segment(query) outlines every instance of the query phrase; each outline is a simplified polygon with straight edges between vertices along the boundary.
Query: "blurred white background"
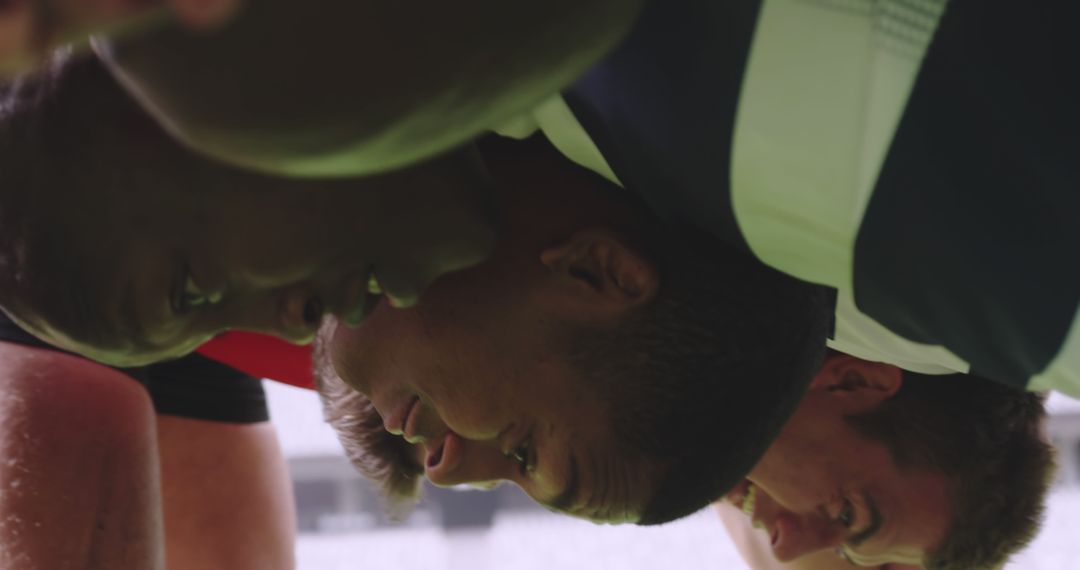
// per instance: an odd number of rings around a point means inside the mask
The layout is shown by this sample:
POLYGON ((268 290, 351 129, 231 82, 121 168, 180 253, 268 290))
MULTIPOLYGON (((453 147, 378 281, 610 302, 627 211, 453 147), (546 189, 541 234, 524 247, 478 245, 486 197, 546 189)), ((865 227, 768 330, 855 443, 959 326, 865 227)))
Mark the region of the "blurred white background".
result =
MULTIPOLYGON (((537 507, 513 487, 504 486, 491 493, 429 489, 417 512, 404 524, 392 524, 381 517, 377 500, 345 462, 333 433, 322 421, 315 393, 271 382, 265 382, 272 415, 294 478, 301 532, 297 551, 300 570, 349 570, 372 568, 443 570, 655 569, 660 568, 741 570, 746 569, 715 514, 709 510, 663 527, 599 526, 552 514, 537 507)), ((1080 564, 1080 402, 1054 396, 1050 403, 1053 416, 1050 430, 1061 455, 1063 466, 1051 500, 1045 529, 1036 542, 1009 565, 1007 570, 1076 570, 1080 564)))

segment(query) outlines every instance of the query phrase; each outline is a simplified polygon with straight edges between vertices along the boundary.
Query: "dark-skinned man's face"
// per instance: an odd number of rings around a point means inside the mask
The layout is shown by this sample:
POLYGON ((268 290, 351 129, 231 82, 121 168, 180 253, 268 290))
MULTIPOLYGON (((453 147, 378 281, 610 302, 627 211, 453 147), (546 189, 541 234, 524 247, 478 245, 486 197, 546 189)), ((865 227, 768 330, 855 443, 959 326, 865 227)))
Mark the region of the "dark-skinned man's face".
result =
POLYGON ((32 189, 25 197, 19 267, 2 306, 16 321, 43 340, 109 364, 132 366, 183 355, 217 333, 231 329, 260 331, 295 342, 310 342, 323 314, 333 314, 355 326, 383 296, 399 307, 414 304, 427 285, 444 273, 471 265, 485 258, 493 240, 487 173, 469 148, 404 171, 360 179, 287 179, 254 174, 207 160, 180 147, 133 104, 104 71, 79 64, 50 107, 37 108, 41 163, 26 167, 26 185, 13 185, 7 190, 32 189), (64 90, 78 94, 64 99, 64 90))

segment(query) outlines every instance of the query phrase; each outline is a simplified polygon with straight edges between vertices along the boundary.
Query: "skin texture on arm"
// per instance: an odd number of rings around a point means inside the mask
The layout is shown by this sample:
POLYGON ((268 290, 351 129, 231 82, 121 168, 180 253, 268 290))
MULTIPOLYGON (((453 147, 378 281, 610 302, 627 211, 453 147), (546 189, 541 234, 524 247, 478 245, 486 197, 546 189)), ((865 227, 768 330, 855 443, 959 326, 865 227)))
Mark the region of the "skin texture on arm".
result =
POLYGON ((273 426, 266 422, 251 424, 235 424, 161 415, 157 419, 161 463, 167 566, 171 570, 288 570, 294 568, 295 508, 288 472, 273 426))
POLYGON ((72 355, 0 341, 0 516, 0 568, 7 570, 96 570, 101 569, 178 570, 286 570, 294 568, 294 504, 287 469, 274 431, 270 423, 238 424, 155 415, 145 388, 123 373, 72 355))
POLYGON ((252 3, 219 32, 195 34, 173 27, 110 42, 102 39, 94 44, 123 80, 175 135, 197 150, 238 165, 287 176, 339 176, 367 174, 403 166, 446 151, 530 108, 573 82, 615 46, 632 27, 645 0, 534 0, 510 2, 499 0, 384 2, 369 0, 264 0, 252 3))
POLYGON ((145 389, 128 377, 116 371, 70 355, 0 341, 0 458, 0 568, 14 570, 50 568, 55 570, 138 569, 164 570, 164 563, 159 476, 153 410, 145 389))
MULTIPOLYGON (((728 532, 732 541, 747 564, 753 570, 851 570, 858 568, 827 551, 822 551, 806 555, 786 563, 777 560, 773 557, 766 533, 753 529, 749 518, 728 502, 722 501, 713 504, 715 509, 728 532)), ((878 570, 923 570, 920 566, 896 564, 887 564, 873 567, 878 570)))

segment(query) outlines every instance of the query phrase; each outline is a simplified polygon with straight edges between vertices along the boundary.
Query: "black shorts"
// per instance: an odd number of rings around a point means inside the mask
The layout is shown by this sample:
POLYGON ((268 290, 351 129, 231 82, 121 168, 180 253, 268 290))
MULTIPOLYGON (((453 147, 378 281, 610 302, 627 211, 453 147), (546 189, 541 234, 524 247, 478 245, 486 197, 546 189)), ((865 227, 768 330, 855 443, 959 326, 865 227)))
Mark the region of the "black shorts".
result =
MULTIPOLYGON (((264 390, 259 379, 197 354, 191 354, 178 359, 135 368, 114 368, 141 383, 147 390, 157 413, 201 420, 235 423, 255 423, 269 421, 269 414, 264 390)), ((17 326, 4 313, 0 311, 0 342, 7 342, 65 352, 42 342, 17 326)))

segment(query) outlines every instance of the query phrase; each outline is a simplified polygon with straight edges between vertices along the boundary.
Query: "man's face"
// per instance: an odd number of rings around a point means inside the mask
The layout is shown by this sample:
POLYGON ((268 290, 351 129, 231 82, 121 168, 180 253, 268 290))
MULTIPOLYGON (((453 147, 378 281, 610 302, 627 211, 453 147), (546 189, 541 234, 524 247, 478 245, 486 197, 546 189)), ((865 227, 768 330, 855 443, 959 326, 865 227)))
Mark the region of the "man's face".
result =
MULTIPOLYGON (((91 187, 57 191, 41 199, 31 213, 36 234, 26 252, 23 298, 5 305, 16 321, 44 340, 109 364, 131 366, 185 354, 215 334, 230 329, 259 331, 297 342, 310 342, 324 312, 358 323, 381 297, 371 293, 372 276, 381 283, 382 293, 399 305, 413 304, 429 283, 444 273, 475 263, 487 255, 493 236, 488 220, 487 181, 480 165, 461 152, 406 172, 352 181, 275 179, 227 168, 184 153, 157 130, 118 134, 114 143, 87 151, 92 156, 78 173, 95 182, 91 187)), ((81 177, 73 174, 70 184, 79 185, 81 177)))
POLYGON ((319 338, 327 343, 333 367, 344 382, 370 398, 382 418, 385 429, 416 445, 426 478, 437 485, 471 484, 485 486, 504 480, 516 483, 538 502, 554 510, 596 521, 616 523, 637 520, 648 498, 654 470, 618 450, 605 404, 567 365, 548 338, 551 327, 541 309, 516 292, 529 270, 514 271, 500 277, 486 270, 491 262, 447 276, 435 283, 417 306, 407 310, 393 310, 382 303, 360 327, 351 328, 331 323, 319 338))
POLYGON ((944 537, 950 521, 950 482, 942 473, 923 470, 902 470, 897 467, 886 445, 860 436, 843 417, 872 404, 847 388, 825 387, 817 381, 782 432, 744 482, 725 497, 745 511, 755 524, 769 534, 774 557, 783 562, 828 549, 861 566, 873 566, 889 563, 921 564, 925 553, 944 537))

